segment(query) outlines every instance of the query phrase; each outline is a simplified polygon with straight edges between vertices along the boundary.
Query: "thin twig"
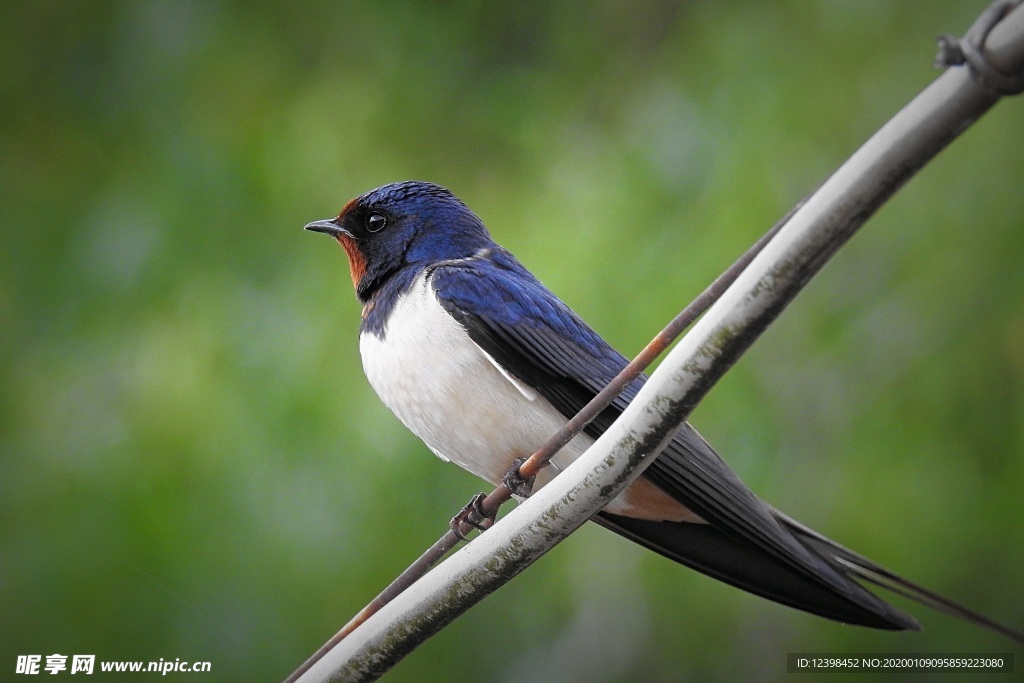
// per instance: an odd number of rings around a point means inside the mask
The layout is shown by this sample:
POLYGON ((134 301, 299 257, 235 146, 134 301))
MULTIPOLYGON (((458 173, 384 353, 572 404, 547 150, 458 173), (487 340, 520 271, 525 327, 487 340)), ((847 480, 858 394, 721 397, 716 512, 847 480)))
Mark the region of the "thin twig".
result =
MULTIPOLYGON (((695 404, 865 220, 919 169, 1000 99, 963 70, 951 69, 889 121, 831 177, 789 221, 778 241, 766 235, 751 251, 766 247, 747 272, 738 264, 722 275, 741 273, 733 287, 718 298, 718 280, 701 297, 719 301, 665 361, 623 415, 576 463, 555 479, 473 545, 451 558, 445 577, 433 572, 422 577, 417 590, 408 592, 386 607, 405 616, 399 633, 394 630, 395 620, 365 623, 366 637, 323 648, 300 671, 316 664, 322 679, 368 680, 382 674, 410 650, 522 570, 581 524, 640 473, 638 469, 656 457, 657 449, 642 450, 654 440, 662 440, 683 421, 695 404)), ((1015 12, 993 30, 992 39, 1005 27, 1012 57, 1009 72, 1019 72, 1024 59, 1024 13, 1015 12)), ((332 643, 338 643, 366 617, 401 593, 397 580, 355 618, 332 643)), ((702 309, 695 301, 648 346, 665 348, 680 331, 673 329, 681 318, 695 319, 702 309)), ((484 514, 490 513, 494 498, 507 500, 511 493, 499 486, 484 504, 484 514)), ((437 559, 458 542, 453 531, 434 546, 444 548, 437 559)), ((597 415, 616 395, 609 388, 603 404, 586 407, 597 415)), ((433 564, 430 550, 413 566, 433 564)), ((553 440, 553 453, 572 438, 571 434, 560 444, 553 440)), ((633 379, 616 379, 624 388, 633 379)), ((579 420, 576 433, 587 423, 579 420)))

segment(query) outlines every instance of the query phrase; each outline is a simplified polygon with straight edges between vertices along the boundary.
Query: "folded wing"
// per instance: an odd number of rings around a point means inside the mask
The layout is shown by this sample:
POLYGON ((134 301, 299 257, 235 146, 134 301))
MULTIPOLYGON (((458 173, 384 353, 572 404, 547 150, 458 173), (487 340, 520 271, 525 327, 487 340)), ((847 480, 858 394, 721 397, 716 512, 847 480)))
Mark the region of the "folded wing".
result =
MULTIPOLYGON (((643 476, 705 520, 707 524, 651 521, 600 513, 595 521, 665 556, 718 579, 763 597, 835 620, 886 629, 919 629, 917 622, 861 586, 854 577, 891 588, 913 599, 991 628, 994 622, 918 587, 786 517, 755 496, 694 429, 686 423, 643 476)), ((438 266, 431 281, 441 305, 464 326, 471 338, 512 376, 528 385, 568 418, 574 415, 629 362, 502 249, 498 249, 487 260, 438 266), (506 306, 497 310, 492 304, 499 296, 506 306)), ((634 397, 647 378, 641 376, 589 425, 586 432, 595 438, 604 432, 634 397)))

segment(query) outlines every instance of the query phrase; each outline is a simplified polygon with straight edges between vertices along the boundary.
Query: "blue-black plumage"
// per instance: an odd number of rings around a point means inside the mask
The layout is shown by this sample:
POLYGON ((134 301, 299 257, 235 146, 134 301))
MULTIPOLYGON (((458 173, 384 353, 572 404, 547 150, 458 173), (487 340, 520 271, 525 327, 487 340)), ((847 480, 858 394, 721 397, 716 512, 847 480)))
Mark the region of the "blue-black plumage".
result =
MULTIPOLYGON (((441 458, 456 463, 492 483, 498 483, 516 458, 529 456, 615 376, 628 362, 494 239, 479 218, 447 189, 430 183, 411 181, 382 186, 350 201, 336 218, 309 223, 307 229, 330 234, 345 248, 357 297, 363 306, 359 348, 367 378, 385 404, 441 458)), ((785 516, 754 495, 690 424, 685 424, 640 479, 595 517, 595 521, 659 553, 716 578, 769 599, 839 621, 885 629, 918 629, 917 622, 863 587, 856 578, 881 585, 930 606, 1024 642, 1023 635, 910 582, 785 516)), ((627 406, 645 380, 642 376, 560 453, 537 482, 538 487, 584 451, 627 406)))

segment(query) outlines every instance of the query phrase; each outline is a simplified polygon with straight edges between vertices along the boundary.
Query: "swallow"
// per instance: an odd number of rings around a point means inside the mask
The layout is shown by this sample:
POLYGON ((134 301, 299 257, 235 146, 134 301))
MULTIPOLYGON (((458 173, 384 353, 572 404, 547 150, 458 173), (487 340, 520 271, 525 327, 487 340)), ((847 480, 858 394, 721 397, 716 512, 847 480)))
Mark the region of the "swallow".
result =
MULTIPOLYGON (((480 218, 450 191, 432 183, 409 181, 382 186, 349 201, 335 218, 310 222, 304 229, 329 234, 344 248, 357 299, 362 304, 359 346, 364 373, 383 403, 442 460, 452 462, 496 486, 519 458, 527 458, 613 378, 629 362, 544 285, 507 250, 495 243, 480 218)), ((887 588, 931 607, 1024 642, 1024 635, 909 581, 790 518, 757 497, 690 425, 685 423, 643 475, 595 516, 594 521, 672 560, 764 598, 840 622, 889 630, 920 630, 918 622, 862 586, 863 581, 887 588)), ((556 456, 533 485, 538 489, 587 449, 630 403, 646 380, 642 375, 556 456)))

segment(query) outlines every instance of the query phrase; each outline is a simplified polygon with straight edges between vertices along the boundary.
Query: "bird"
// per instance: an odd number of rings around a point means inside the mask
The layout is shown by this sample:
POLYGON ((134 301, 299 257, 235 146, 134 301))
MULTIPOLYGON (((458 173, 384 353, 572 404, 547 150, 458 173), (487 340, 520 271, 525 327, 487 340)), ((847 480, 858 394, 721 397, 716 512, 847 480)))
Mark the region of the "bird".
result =
MULTIPOLYGON (((514 464, 531 455, 627 365, 628 361, 503 247, 494 241, 481 219, 447 188, 421 180, 386 184, 348 201, 336 217, 307 223, 304 229, 332 236, 344 249, 361 316, 358 346, 365 375, 382 402, 442 460, 456 464, 492 484, 501 483, 514 464)), ((753 493, 696 430, 685 422, 644 473, 592 520, 676 562, 761 597, 835 621, 886 630, 920 630, 919 622, 862 585, 874 584, 1024 644, 1024 634, 901 577, 780 512, 753 493)), ((539 488, 580 455, 605 431, 636 395, 647 379, 642 374, 553 458, 532 486, 539 488)))

